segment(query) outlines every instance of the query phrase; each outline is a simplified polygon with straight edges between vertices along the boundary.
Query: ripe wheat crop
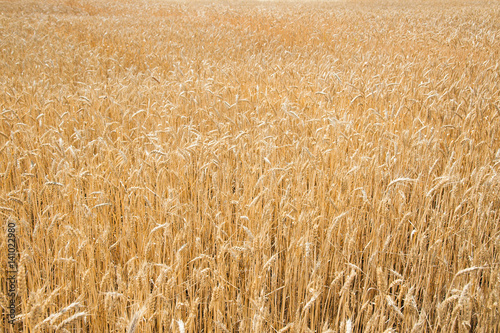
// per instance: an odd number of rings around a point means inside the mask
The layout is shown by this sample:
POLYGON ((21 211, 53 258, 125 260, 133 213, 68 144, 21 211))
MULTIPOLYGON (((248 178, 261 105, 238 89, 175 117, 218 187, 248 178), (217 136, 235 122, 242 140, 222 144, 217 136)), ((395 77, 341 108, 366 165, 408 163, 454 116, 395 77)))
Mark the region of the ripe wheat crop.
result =
POLYGON ((198 2, 74 0, 11 0, 0 2, 0 243, 2 332, 500 332, 500 4, 486 1, 310 1, 198 2), (10 300, 6 284, 8 223, 17 225, 16 317, 13 325, 6 322, 10 300))

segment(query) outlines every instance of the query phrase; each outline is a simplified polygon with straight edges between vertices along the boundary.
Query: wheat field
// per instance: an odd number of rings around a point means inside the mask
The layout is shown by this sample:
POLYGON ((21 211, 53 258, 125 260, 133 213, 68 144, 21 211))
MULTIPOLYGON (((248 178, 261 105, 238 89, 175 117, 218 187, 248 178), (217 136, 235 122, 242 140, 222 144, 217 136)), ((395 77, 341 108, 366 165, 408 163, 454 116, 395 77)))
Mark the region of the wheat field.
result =
POLYGON ((1 332, 500 332, 500 3, 483 1, 332 1, 179 2, 155 0, 104 1, 99 0, 0 1, 0 273, 1 332), (8 294, 8 236, 14 224, 17 244, 16 297, 8 294), (15 321, 7 323, 10 301, 15 302, 15 321))

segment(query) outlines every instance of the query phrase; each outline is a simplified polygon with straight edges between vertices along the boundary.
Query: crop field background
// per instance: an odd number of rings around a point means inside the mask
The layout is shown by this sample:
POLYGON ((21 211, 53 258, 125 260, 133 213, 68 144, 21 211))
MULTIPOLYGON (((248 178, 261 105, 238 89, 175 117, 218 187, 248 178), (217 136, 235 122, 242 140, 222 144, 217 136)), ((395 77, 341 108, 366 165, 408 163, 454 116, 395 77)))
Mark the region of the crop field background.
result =
POLYGON ((500 332, 500 3, 483 1, 203 2, 55 0, 41 1, 0 1, 0 302, 4 332, 500 332), (14 223, 17 243, 16 318, 13 326, 6 321, 10 299, 7 290, 7 224, 14 223))

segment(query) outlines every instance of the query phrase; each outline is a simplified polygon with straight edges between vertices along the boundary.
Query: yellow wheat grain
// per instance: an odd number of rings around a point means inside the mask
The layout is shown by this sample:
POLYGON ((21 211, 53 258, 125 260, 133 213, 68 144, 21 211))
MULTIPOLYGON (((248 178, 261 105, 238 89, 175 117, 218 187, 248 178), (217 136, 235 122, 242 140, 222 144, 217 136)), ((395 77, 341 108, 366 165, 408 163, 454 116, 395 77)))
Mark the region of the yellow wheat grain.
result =
MULTIPOLYGON (((41 4, 23 0, 3 2, 0 12, 0 206, 3 252, 19 251, 16 282, 21 303, 16 309, 17 324, 25 331, 155 331, 161 328, 187 332, 236 331, 392 331, 460 330, 493 331, 498 320, 498 297, 499 196, 500 116, 497 49, 499 4, 490 1, 450 0, 408 3, 403 11, 397 0, 381 1, 192 2, 138 1, 48 1, 41 4), (144 311, 129 306, 143 303, 144 311)), ((10 301, 5 284, 0 290, 0 304, 5 312, 10 301)))

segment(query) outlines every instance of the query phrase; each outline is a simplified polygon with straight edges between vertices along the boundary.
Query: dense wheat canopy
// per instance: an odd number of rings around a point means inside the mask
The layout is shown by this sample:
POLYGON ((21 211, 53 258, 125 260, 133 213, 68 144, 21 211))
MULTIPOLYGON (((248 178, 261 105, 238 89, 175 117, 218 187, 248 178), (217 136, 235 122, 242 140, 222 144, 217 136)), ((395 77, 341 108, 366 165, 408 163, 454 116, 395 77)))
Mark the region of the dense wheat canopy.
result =
POLYGON ((10 299, 7 292, 7 225, 16 224, 17 251, 16 323, 2 322, 5 332, 406 332, 500 332, 500 3, 483 1, 277 2, 198 2, 74 0, 0 1, 0 253, 0 305, 6 318, 10 299))

